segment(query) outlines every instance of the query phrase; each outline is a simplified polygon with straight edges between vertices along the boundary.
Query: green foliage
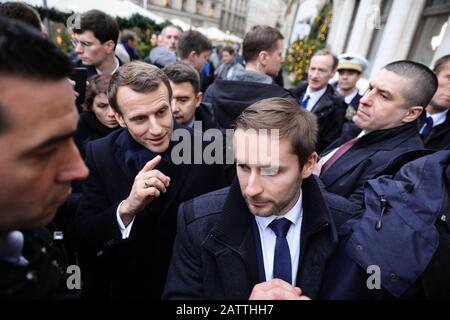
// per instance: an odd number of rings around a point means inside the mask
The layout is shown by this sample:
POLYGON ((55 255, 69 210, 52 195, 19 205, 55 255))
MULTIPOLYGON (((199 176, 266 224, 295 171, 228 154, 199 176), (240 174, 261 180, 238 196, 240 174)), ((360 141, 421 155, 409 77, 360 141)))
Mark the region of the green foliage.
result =
POLYGON ((332 15, 332 1, 328 0, 325 4, 318 15, 315 18, 311 26, 311 29, 309 35, 294 42, 288 50, 286 67, 290 74, 289 78, 291 83, 294 85, 307 78, 307 72, 311 58, 315 52, 325 47, 332 15))

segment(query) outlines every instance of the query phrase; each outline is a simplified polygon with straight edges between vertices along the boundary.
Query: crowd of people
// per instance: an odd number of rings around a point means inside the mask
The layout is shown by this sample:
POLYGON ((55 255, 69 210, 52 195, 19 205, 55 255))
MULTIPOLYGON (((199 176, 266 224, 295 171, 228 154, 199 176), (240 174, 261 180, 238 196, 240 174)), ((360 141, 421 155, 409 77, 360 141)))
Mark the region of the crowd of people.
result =
POLYGON ((293 88, 285 89, 278 80, 283 66, 284 37, 277 29, 264 25, 253 26, 243 38, 241 62, 234 47, 221 48, 222 63, 215 66, 209 61, 214 47, 206 37, 193 29, 183 32, 172 24, 163 29, 149 56, 140 62, 136 47, 137 35, 131 31, 120 32, 116 19, 97 9, 80 14, 80 24, 74 31, 74 52, 67 55, 47 38, 38 14, 30 6, 15 2, 0 3, 0 206, 0 299, 251 299, 298 300, 321 299, 450 299, 450 84, 450 54, 435 61, 433 69, 411 60, 392 61, 379 70, 364 93, 356 87, 370 61, 349 52, 336 56, 328 49, 316 51, 309 64, 307 81, 293 88), (76 109, 74 83, 69 79, 75 67, 86 69, 87 83, 82 109, 76 109), (66 266, 80 266, 82 288, 68 288, 66 266), (375 285, 370 285, 369 277, 376 277, 375 285), (209 161, 206 153, 218 161, 209 161))

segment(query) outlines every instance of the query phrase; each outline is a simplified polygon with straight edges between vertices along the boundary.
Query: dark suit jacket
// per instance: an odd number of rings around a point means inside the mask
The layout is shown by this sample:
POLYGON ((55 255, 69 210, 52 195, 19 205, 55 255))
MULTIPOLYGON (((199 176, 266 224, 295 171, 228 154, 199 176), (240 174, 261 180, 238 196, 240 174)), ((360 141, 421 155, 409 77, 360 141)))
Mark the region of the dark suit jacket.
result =
POLYGON ((424 141, 425 147, 428 149, 439 150, 450 149, 450 111, 448 111, 444 123, 434 127, 430 133, 424 141))
POLYGON ((141 212, 135 218, 129 238, 123 241, 116 218, 116 211, 120 202, 128 197, 135 175, 126 164, 125 159, 127 134, 126 128, 114 132, 106 137, 89 143, 86 148, 86 162, 90 170, 90 176, 86 181, 76 220, 76 233, 85 281, 83 291, 87 298, 136 298, 148 298, 159 299, 164 285, 176 229, 176 215, 179 204, 197 196, 225 186, 223 168, 217 165, 193 164, 174 165, 171 161, 160 163, 156 168, 171 178, 171 183, 166 193, 154 200, 141 212))
MULTIPOLYGON (((347 198, 351 196, 357 202, 362 202, 362 194, 354 194, 355 190, 362 187, 363 183, 374 177, 388 166, 390 160, 394 159, 401 154, 409 151, 423 149, 423 144, 418 133, 418 125, 416 121, 396 128, 375 131, 364 136, 343 155, 320 177, 327 191, 334 193, 347 198)), ((322 156, 335 149, 359 134, 360 129, 352 130, 357 127, 353 123, 348 123, 346 132, 323 152, 322 156)))
POLYGON ((80 295, 76 290, 70 292, 66 285, 66 263, 63 252, 56 246, 49 232, 44 228, 40 228, 32 231, 23 232, 24 238, 24 244, 22 253, 29 263, 25 266, 21 266, 0 260, 0 300, 21 299, 73 299, 80 295))
MULTIPOLYGON (((230 187, 201 196, 180 206, 178 222, 177 237, 163 299, 248 299, 254 285, 265 280, 264 272, 258 265, 262 264, 257 256, 259 234, 254 227, 254 217, 248 210, 241 193, 237 178, 230 187)), ((339 202, 329 201, 329 210, 315 178, 311 177, 303 181, 303 217, 300 248, 301 252, 297 277, 297 284, 308 297, 315 298, 320 287, 323 271, 329 257, 337 245, 337 236, 332 215, 350 215, 355 212, 351 205, 346 206, 339 202)))
POLYGON ((348 105, 353 107, 356 111, 358 109, 360 100, 361 100, 362 96, 358 92, 353 99, 352 99, 348 105))
POLYGON ((206 130, 214 128, 218 128, 217 120, 216 120, 212 107, 212 105, 208 103, 201 103, 199 107, 196 109, 195 114, 195 121, 201 121, 202 123, 202 131, 206 131, 206 130))
MULTIPOLYGON (((318 100, 317 104, 313 107, 312 112, 317 116, 318 126, 319 126, 318 139, 316 150, 320 153, 331 143, 339 137, 341 133, 343 124, 345 121, 345 114, 347 105, 345 103, 340 97, 336 95, 332 86, 328 85, 327 89, 323 96, 318 100)), ((307 83, 306 83, 292 89, 291 91, 301 103, 302 101, 307 89, 307 83)))

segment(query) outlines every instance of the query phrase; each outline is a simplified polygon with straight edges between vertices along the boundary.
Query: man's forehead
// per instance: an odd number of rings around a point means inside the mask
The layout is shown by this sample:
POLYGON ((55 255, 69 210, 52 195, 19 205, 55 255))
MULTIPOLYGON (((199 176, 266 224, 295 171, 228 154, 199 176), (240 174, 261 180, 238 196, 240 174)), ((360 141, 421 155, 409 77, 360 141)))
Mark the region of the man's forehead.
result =
POLYGON ((95 36, 93 32, 90 30, 85 30, 84 32, 80 33, 76 33, 75 35, 77 39, 82 40, 89 40, 93 41, 94 40, 98 40, 95 36))
POLYGON ((240 163, 265 166, 272 165, 278 165, 280 157, 280 142, 284 144, 286 140, 279 138, 279 129, 269 130, 264 129, 262 130, 246 129, 248 130, 237 129, 235 132, 233 142, 235 158, 240 163))

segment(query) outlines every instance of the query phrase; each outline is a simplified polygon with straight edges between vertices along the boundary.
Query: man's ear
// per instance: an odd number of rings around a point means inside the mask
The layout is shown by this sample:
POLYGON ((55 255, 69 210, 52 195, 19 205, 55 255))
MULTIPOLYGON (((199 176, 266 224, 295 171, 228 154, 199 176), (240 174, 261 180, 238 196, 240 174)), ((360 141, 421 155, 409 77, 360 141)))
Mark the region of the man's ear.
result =
POLYGON ((196 107, 197 109, 200 105, 203 99, 203 94, 202 92, 198 92, 198 94, 196 96, 196 107))
POLYGON ((116 45, 114 41, 113 40, 109 40, 105 42, 104 41, 103 45, 106 49, 107 53, 109 53, 109 54, 114 52, 115 50, 115 45, 116 45))
POLYGON ((424 108, 421 106, 414 106, 409 108, 407 113, 403 119, 402 120, 403 123, 409 123, 415 121, 420 115, 423 111, 424 108))
POLYGON ((304 179, 310 177, 313 172, 314 169, 318 159, 318 154, 315 152, 313 152, 303 166, 302 171, 302 178, 304 179))
POLYGON ((116 112, 114 114, 116 120, 119 124, 121 127, 125 128, 127 127, 122 115, 123 114, 120 114, 116 112))
POLYGON ((195 62, 195 59, 197 55, 195 51, 191 51, 188 56, 187 60, 192 64, 195 62))
POLYGON ((268 52, 264 50, 260 52, 258 56, 258 60, 261 66, 264 67, 267 65, 268 53, 268 52))
POLYGON ((331 75, 330 79, 334 77, 336 73, 337 69, 334 69, 331 74, 331 75))

